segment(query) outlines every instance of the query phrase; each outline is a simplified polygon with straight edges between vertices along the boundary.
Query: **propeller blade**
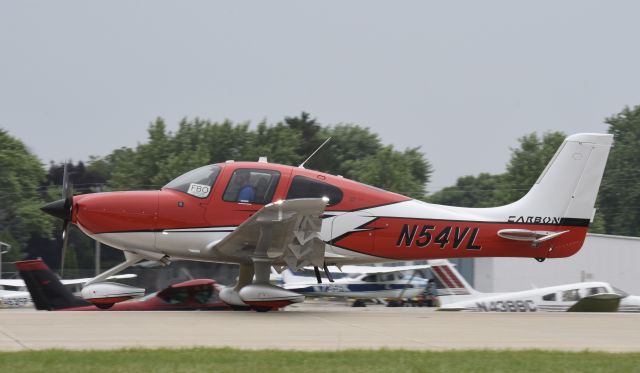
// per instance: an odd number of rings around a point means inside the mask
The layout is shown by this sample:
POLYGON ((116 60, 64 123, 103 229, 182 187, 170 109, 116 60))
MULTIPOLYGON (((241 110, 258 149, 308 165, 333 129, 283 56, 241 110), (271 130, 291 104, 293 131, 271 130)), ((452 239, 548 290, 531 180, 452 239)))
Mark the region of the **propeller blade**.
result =
POLYGON ((332 283, 334 282, 334 280, 326 264, 326 262, 323 266, 324 271, 329 281, 332 283))
POLYGON ((314 266, 314 270, 318 284, 321 284, 322 282, 321 275, 318 266, 314 266))
POLYGON ((63 243, 61 253, 60 273, 60 277, 63 278, 65 261, 69 235, 68 228, 69 221, 65 220, 63 224, 63 228, 62 235, 63 243))
POLYGON ((65 162, 63 170, 63 186, 62 197, 64 200, 64 208, 67 213, 71 215, 72 202, 73 198, 73 187, 69 179, 69 175, 68 166, 69 162, 65 162))
POLYGON ((69 195, 68 191, 69 187, 69 169, 67 168, 69 163, 65 161, 64 163, 64 167, 62 170, 62 198, 66 199, 69 195))

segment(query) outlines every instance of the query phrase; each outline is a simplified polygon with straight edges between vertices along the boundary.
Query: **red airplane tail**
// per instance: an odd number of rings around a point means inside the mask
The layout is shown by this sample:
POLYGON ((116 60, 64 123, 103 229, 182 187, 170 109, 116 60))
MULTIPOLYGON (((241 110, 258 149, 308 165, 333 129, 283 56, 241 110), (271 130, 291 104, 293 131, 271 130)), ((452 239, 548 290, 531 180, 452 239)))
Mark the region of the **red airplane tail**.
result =
POLYGON ((428 260, 431 271, 442 285, 445 295, 468 295, 477 293, 465 279, 456 269, 452 263, 445 259, 428 260))
POLYGON ((69 289, 64 286, 58 278, 41 259, 15 262, 15 265, 26 285, 37 310, 57 310, 75 307, 87 306, 91 304, 82 299, 75 297, 69 289))

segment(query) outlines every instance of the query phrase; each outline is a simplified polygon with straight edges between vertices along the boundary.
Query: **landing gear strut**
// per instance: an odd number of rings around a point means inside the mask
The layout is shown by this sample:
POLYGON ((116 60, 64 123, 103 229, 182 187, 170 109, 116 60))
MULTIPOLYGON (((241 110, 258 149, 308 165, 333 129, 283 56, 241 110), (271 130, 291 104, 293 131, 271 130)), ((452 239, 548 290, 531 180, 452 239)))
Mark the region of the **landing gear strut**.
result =
POLYGON ((269 278, 272 261, 268 258, 252 257, 253 264, 241 264, 238 282, 235 286, 223 289, 220 293, 220 299, 231 306, 241 306, 250 307, 259 312, 266 312, 273 309, 283 307, 294 303, 298 303, 304 301, 304 296, 300 294, 269 284, 269 278))

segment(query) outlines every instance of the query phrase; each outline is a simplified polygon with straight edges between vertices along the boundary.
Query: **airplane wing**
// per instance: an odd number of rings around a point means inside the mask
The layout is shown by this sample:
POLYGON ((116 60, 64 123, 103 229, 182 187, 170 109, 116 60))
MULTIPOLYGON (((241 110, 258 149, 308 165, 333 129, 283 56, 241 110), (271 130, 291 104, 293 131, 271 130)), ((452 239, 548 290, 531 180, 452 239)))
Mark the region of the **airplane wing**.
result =
POLYGON ((622 298, 619 294, 611 293, 602 293, 583 297, 567 310, 567 312, 617 312, 622 298))
MULTIPOLYGON (((81 278, 77 279, 64 279, 60 280, 62 284, 67 285, 78 284, 82 284, 87 282, 93 279, 94 278, 81 278)), ((137 275, 135 274, 119 274, 121 275, 117 275, 111 276, 105 279, 106 280, 128 279, 137 277, 137 275)))
POLYGON ((275 261, 283 261, 290 268, 295 271, 305 266, 320 266, 324 264, 325 245, 320 237, 321 221, 320 216, 324 211, 327 201, 321 198, 310 198, 279 201, 265 206, 240 225, 237 229, 222 239, 211 243, 207 246, 207 250, 212 250, 231 258, 248 260, 253 257, 266 257, 275 261))
POLYGON ((339 271, 343 273, 350 274, 361 274, 368 273, 366 274, 388 273, 405 271, 414 270, 427 269, 432 266, 426 264, 424 265, 419 265, 397 266, 371 266, 349 265, 338 267, 339 271))
POLYGON ((7 286, 18 287, 22 287, 26 286, 23 280, 19 279, 0 279, 0 286, 7 286))
MULTIPOLYGON (((24 287, 26 286, 25 282, 21 279, 0 279, 0 286, 5 286, 24 287)), ((83 284, 87 282, 93 278, 81 278, 77 279, 64 279, 60 282, 65 285, 79 284, 83 284)), ((107 278, 111 280, 116 279, 121 279, 134 278, 138 276, 135 274, 122 274, 120 275, 115 275, 107 278)))

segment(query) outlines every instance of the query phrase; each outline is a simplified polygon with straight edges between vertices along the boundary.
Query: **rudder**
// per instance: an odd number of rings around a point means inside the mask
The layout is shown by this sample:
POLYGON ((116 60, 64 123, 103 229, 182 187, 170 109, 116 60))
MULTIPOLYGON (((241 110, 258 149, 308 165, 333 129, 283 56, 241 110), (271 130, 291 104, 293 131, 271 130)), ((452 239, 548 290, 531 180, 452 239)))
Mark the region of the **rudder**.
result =
POLYGON ((522 215, 548 217, 554 219, 587 221, 592 219, 596 199, 608 156, 613 140, 613 135, 605 134, 584 133, 569 136, 565 139, 554 156, 543 171, 536 182, 527 194, 519 200, 509 205, 501 207, 507 210, 509 215, 515 217, 522 215))
POLYGON ((15 264, 29 291, 37 310, 57 310, 75 307, 87 306, 91 304, 82 299, 75 297, 69 289, 65 287, 57 277, 41 259, 15 262, 15 264))

